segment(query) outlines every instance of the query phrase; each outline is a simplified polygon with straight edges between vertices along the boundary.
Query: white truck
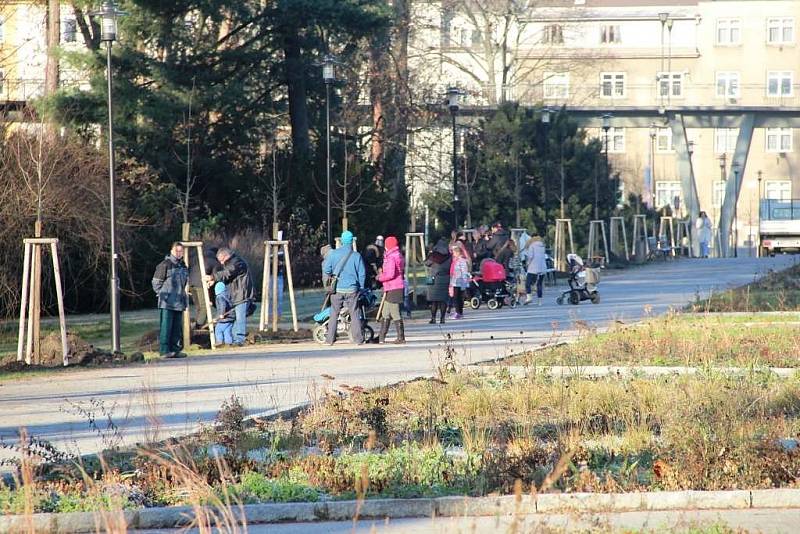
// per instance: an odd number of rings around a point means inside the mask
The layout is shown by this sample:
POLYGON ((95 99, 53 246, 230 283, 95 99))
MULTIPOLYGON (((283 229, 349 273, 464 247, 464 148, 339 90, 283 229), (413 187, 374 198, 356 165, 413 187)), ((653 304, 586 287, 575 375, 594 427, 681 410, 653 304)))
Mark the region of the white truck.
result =
POLYGON ((800 199, 785 200, 763 199, 760 205, 760 243, 762 255, 770 255, 791 250, 796 252, 800 251, 800 199))

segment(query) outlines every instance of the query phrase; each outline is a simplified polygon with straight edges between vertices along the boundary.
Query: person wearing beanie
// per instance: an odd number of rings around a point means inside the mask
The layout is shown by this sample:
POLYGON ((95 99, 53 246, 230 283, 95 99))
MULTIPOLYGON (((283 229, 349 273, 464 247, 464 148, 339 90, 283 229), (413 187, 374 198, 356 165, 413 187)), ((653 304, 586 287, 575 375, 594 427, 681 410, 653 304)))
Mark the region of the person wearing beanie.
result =
POLYGON ((222 282, 217 282, 214 286, 214 291, 216 300, 217 320, 214 326, 214 330, 217 346, 230 345, 234 344, 233 335, 233 324, 234 320, 233 313, 233 308, 226 285, 222 282))
POLYGON ((364 252, 364 260, 366 267, 366 286, 373 289, 376 288, 376 283, 377 275, 383 260, 385 248, 384 243, 384 237, 379 234, 376 238, 374 243, 367 246, 364 252))
POLYGON ((397 336, 395 344, 405 344, 404 325, 399 305, 403 302, 404 294, 404 275, 405 261, 398 244, 397 238, 391 235, 385 239, 385 251, 381 272, 377 275, 377 280, 382 283, 385 296, 381 313, 378 319, 381 323, 379 338, 379 343, 385 343, 385 338, 393 319, 395 321, 397 336))
POLYGON ((350 231, 344 231, 340 236, 341 246, 328 254, 323 263, 322 271, 323 279, 329 279, 330 303, 331 308, 326 343, 331 346, 335 341, 338 317, 342 307, 346 305, 351 317, 351 337, 356 344, 364 344, 363 329, 358 311, 358 292, 365 287, 365 267, 363 259, 359 253, 353 249, 354 236, 350 231))

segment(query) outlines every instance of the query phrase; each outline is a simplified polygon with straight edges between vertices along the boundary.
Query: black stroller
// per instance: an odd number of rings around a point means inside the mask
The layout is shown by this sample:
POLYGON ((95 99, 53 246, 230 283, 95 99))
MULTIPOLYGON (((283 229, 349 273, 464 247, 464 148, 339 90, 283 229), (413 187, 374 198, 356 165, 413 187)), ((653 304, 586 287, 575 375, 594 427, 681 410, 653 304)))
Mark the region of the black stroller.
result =
MULTIPOLYGON (((358 296, 358 306, 362 327, 362 335, 365 343, 372 343, 375 334, 372 327, 368 325, 367 318, 368 312, 375 307, 378 301, 377 297, 371 289, 360 289, 358 296)), ((325 344, 331 309, 329 303, 327 295, 324 309, 315 315, 314 319, 317 324, 314 328, 312 333, 315 341, 321 344, 325 344)), ((350 311, 343 306, 337 319, 337 336, 347 336, 352 340, 350 329, 351 323, 350 311)))
POLYGON ((600 303, 600 296, 597 290, 599 283, 599 269, 589 267, 585 267, 584 263, 581 257, 576 254, 568 254, 567 258, 569 273, 568 282, 570 289, 562 293, 556 300, 557 304, 562 305, 567 301, 573 305, 577 305, 583 301, 588 300, 595 304, 600 303))

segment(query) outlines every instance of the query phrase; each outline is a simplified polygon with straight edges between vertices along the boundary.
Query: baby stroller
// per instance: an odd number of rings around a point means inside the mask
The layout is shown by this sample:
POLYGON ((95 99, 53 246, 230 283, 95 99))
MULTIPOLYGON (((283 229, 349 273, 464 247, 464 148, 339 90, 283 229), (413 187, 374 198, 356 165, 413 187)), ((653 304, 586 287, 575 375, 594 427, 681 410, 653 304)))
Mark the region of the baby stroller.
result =
MULTIPOLYGON (((373 341, 374 337, 374 329, 367 324, 367 313, 376 306, 378 299, 371 289, 365 288, 358 291, 358 308, 362 326, 362 333, 365 344, 373 341)), ((313 339, 318 343, 325 344, 331 309, 326 295, 326 302, 327 306, 313 317, 317 324, 313 330, 313 339)), ((337 322, 337 338, 346 335, 352 342, 353 338, 350 333, 351 321, 349 309, 342 307, 337 322)))
POLYGON ((569 272, 568 282, 570 289, 562 293, 556 300, 557 304, 562 305, 567 301, 573 305, 578 305, 581 301, 589 300, 594 304, 600 303, 600 296, 597 290, 599 283, 599 269, 589 267, 585 267, 584 263, 581 257, 576 254, 568 254, 567 257, 569 272))
POLYGON ((498 309, 507 304, 513 308, 518 304, 518 298, 515 281, 512 276, 510 280, 503 265, 491 259, 486 259, 481 262, 479 274, 473 275, 467 293, 467 301, 472 309, 478 309, 483 302, 492 310, 498 309))

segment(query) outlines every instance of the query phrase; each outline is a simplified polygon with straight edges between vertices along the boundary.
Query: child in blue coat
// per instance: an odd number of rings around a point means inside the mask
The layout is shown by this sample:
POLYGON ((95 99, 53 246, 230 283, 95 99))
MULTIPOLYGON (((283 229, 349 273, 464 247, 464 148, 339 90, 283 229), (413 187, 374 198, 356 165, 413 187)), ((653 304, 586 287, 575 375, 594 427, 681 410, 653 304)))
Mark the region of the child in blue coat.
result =
POLYGON ((233 307, 226 286, 223 282, 217 282, 214 287, 216 299, 217 320, 215 324, 215 336, 217 344, 220 346, 227 344, 229 345, 233 344, 233 331, 232 329, 235 318, 233 312, 233 307))

